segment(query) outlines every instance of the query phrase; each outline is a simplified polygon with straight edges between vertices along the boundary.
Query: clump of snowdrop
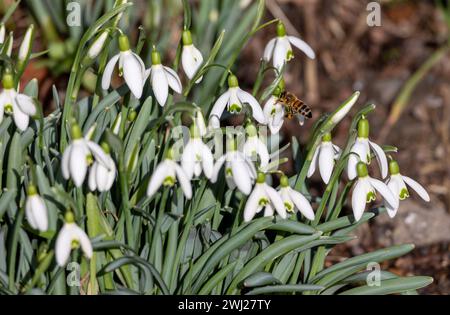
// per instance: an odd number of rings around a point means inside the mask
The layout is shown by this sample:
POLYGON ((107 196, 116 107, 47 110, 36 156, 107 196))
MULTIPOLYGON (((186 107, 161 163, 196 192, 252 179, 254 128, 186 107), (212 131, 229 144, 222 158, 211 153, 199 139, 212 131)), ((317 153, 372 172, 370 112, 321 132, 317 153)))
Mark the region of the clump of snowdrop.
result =
MULTIPOLYGON (((199 69, 203 62, 203 57, 201 53, 193 44, 191 33, 189 30, 184 30, 182 36, 182 41, 183 45, 181 58, 182 64, 183 69, 187 77, 191 80, 195 75, 199 69)), ((203 77, 200 77, 195 83, 200 83, 203 77)))
POLYGON ((43 232, 47 231, 48 227, 48 213, 47 208, 43 199, 38 194, 36 186, 32 185, 29 185, 27 191, 27 197, 25 205, 25 211, 26 217, 29 223, 32 228, 43 232))
POLYGON ((287 36, 285 26, 280 20, 277 25, 277 37, 269 41, 265 48, 264 53, 264 58, 267 62, 273 59, 273 66, 279 71, 281 70, 285 63, 289 61, 294 58, 294 56, 291 44, 293 45, 303 52, 311 59, 315 59, 315 54, 312 48, 305 42, 299 38, 292 36, 287 36))
POLYGON ((280 186, 279 193, 283 201, 286 211, 291 213, 297 210, 309 220, 314 220, 315 217, 313 209, 310 203, 304 195, 290 187, 289 180, 287 176, 283 175, 280 180, 280 186))
POLYGON ((357 173, 358 179, 354 187, 352 197, 352 207, 354 216, 356 221, 360 220, 366 207, 366 204, 376 200, 376 190, 380 193, 384 200, 390 207, 394 208, 398 208, 399 202, 398 198, 393 194, 386 184, 379 180, 373 178, 368 175, 368 171, 367 166, 364 162, 358 162, 356 166, 357 173))
MULTIPOLYGON (((390 176, 386 182, 388 187, 394 195, 397 198, 401 201, 406 199, 410 196, 408 190, 407 185, 415 191, 424 201, 429 202, 430 200, 429 195, 422 185, 421 185, 416 181, 409 177, 401 175, 399 166, 396 160, 391 160, 389 163, 389 170, 390 176)), ((385 203, 386 208, 389 216, 392 218, 395 216, 398 210, 398 206, 396 207, 388 203, 385 203)))
POLYGON ((183 169, 189 180, 191 180, 194 176, 197 177, 203 172, 205 176, 209 179, 212 175, 214 164, 214 159, 210 148, 202 141, 200 131, 200 127, 199 129, 195 123, 191 127, 191 137, 190 139, 184 148, 183 153, 181 159, 181 164, 183 169))
POLYGON ((268 151, 267 146, 258 136, 258 132, 256 128, 253 124, 249 124, 246 128, 247 138, 243 146, 243 152, 246 157, 251 160, 256 162, 259 156, 259 165, 261 169, 265 169, 269 164, 270 156, 268 151))
POLYGON ((140 98, 142 96, 145 74, 145 65, 139 56, 131 50, 128 38, 126 35, 121 34, 118 40, 120 52, 111 58, 107 64, 103 73, 102 82, 102 88, 106 90, 110 87, 113 71, 118 61, 119 76, 123 76, 126 83, 132 93, 136 98, 140 98))
POLYGON ((161 61, 161 57, 159 53, 154 46, 151 55, 152 66, 145 71, 145 80, 150 77, 150 81, 155 97, 157 101, 160 106, 165 106, 169 93, 169 86, 175 93, 181 94, 182 90, 182 85, 180 80, 176 72, 172 69, 166 66, 162 65, 161 61))
POLYGON ((69 210, 65 215, 65 222, 58 235, 55 246, 55 251, 56 261, 59 266, 64 267, 67 263, 70 256, 71 251, 81 246, 81 248, 85 256, 89 259, 92 257, 93 251, 92 245, 90 240, 85 231, 80 228, 75 222, 74 214, 69 210))
MULTIPOLYGON (((72 179, 76 187, 80 187, 84 182, 89 165, 90 166, 95 162, 99 163, 110 172, 111 170, 111 158, 107 156, 100 146, 87 138, 82 136, 81 130, 77 123, 73 123, 71 129, 72 142, 70 144, 65 150, 62 157, 61 165, 63 177, 66 179, 72 179)), ((98 166, 95 167, 98 171, 98 166)), ((101 171, 102 174, 105 174, 101 171)))
POLYGON ((105 162, 107 162, 107 166, 96 160, 95 160, 92 165, 89 172, 88 184, 91 191, 97 190, 103 192, 110 190, 113 184, 116 177, 117 172, 115 164, 110 154, 110 147, 106 143, 102 143, 101 147, 105 154, 105 162))
POLYGON ((340 152, 340 148, 332 143, 331 133, 326 133, 322 138, 320 143, 316 149, 313 156, 308 172, 308 177, 311 177, 314 173, 317 167, 318 166, 321 177, 325 184, 328 184, 332 174, 334 168, 335 162, 339 157, 340 152))
POLYGON ((158 191, 161 186, 173 187, 178 179, 179 183, 184 194, 187 199, 192 199, 192 189, 191 184, 188 177, 182 167, 174 161, 174 153, 172 148, 170 148, 167 153, 166 158, 157 166, 150 179, 147 190, 147 196, 151 197, 158 191))
POLYGON ((281 218, 286 219, 287 217, 285 206, 281 197, 275 189, 271 187, 265 182, 266 178, 265 173, 258 173, 255 186, 247 201, 244 211, 244 221, 247 222, 251 221, 255 215, 264 209, 264 217, 273 216, 276 211, 281 218))
POLYGON ((12 75, 8 73, 3 75, 2 81, 3 89, 0 95, 0 123, 2 122, 5 111, 7 113, 12 114, 14 122, 18 129, 22 131, 26 130, 29 124, 29 117, 36 115, 36 106, 33 100, 30 96, 20 93, 18 93, 14 87, 14 80, 12 75))
POLYGON ((217 116, 220 119, 225 109, 232 114, 240 114, 243 108, 243 104, 247 103, 250 107, 252 112, 253 118, 258 122, 262 124, 266 124, 266 120, 262 109, 260 105, 256 99, 249 93, 243 90, 239 87, 238 80, 236 76, 231 73, 228 78, 228 90, 217 99, 212 109, 209 117, 217 116))
POLYGON ((371 151, 374 153, 380 168, 381 172, 382 178, 385 178, 388 174, 388 165, 386 155, 382 148, 377 144, 369 140, 369 121, 365 118, 361 118, 358 123, 358 131, 357 138, 350 151, 352 154, 349 156, 347 168, 348 178, 352 181, 357 175, 356 166, 360 160, 366 164, 370 164, 371 160, 371 151))
POLYGON ((234 139, 229 139, 227 152, 216 161, 211 178, 211 182, 213 183, 217 182, 218 176, 221 168, 225 163, 225 176, 227 184, 230 189, 238 188, 243 194, 248 195, 251 191, 253 182, 256 177, 256 170, 253 164, 242 152, 238 151, 234 139))

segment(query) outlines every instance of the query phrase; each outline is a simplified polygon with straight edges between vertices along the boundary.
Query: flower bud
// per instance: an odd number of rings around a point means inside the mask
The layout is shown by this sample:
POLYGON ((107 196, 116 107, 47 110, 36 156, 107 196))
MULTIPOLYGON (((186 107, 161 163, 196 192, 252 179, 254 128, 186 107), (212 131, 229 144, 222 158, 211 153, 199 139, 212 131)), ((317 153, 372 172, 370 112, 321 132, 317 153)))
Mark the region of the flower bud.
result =
POLYGON ((87 57, 91 59, 95 59, 100 53, 103 49, 105 45, 105 43, 109 35, 109 30, 105 30, 95 39, 89 48, 87 53, 87 57))
POLYGON ((5 40, 6 35, 6 31, 5 27, 3 23, 1 23, 0 26, 0 44, 3 44, 5 40))
POLYGON ((34 26, 32 23, 28 28, 19 49, 18 58, 18 63, 17 67, 19 72, 23 71, 27 62, 28 62, 29 58, 31 54, 33 37, 34 37, 34 26))
POLYGON ((333 115, 331 119, 333 124, 337 124, 344 118, 354 105, 358 99, 360 95, 360 91, 357 91, 348 99, 341 105, 333 115))

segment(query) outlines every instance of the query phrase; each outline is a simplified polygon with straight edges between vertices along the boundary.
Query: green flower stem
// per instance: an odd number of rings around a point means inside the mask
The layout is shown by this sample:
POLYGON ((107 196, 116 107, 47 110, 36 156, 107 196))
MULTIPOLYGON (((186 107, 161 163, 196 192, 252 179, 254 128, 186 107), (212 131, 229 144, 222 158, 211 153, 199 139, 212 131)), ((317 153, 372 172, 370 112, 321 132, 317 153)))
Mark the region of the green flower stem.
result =
POLYGON ((9 259, 8 264, 8 278, 9 290, 16 292, 17 290, 15 282, 16 260, 17 254, 17 250, 19 239, 19 235, 22 223, 24 217, 25 211, 24 207, 21 207, 18 212, 15 220, 12 235, 10 246, 8 249, 8 254, 9 259))
POLYGON ((159 209, 156 221, 155 227, 154 227, 150 252, 150 261, 152 261, 156 269, 159 271, 161 270, 162 260, 162 252, 156 252, 159 250, 163 250, 157 244, 162 242, 161 227, 162 221, 166 206, 167 200, 169 196, 170 189, 165 187, 160 201, 159 209))

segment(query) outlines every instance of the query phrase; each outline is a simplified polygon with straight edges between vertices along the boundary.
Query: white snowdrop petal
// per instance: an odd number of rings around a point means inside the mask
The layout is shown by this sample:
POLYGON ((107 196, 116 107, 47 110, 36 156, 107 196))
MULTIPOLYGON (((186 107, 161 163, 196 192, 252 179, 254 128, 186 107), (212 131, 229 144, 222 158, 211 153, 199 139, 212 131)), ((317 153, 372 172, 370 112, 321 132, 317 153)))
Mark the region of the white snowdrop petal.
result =
POLYGON ((287 215, 285 207, 280 195, 275 189, 264 183, 266 194, 269 196, 270 200, 278 214, 284 219, 286 219, 287 215))
POLYGON ((317 166, 318 158, 320 152, 321 146, 319 145, 316 149, 314 153, 308 170, 307 177, 309 178, 313 175, 315 171, 317 166))
POLYGON ((215 117, 220 118, 230 98, 230 92, 228 89, 228 91, 221 95, 216 101, 212 109, 209 117, 210 117, 211 120, 213 116, 217 116, 215 117))
POLYGON ((244 160, 238 159, 231 162, 231 166, 234 180, 238 188, 242 193, 246 195, 250 194, 252 186, 251 179, 248 174, 246 165, 244 160))
POLYGON ((168 84, 175 92, 179 94, 182 93, 182 85, 177 73, 172 69, 168 67, 164 66, 163 67, 163 68, 166 74, 168 84))
POLYGON ((421 185, 416 181, 411 178, 406 176, 402 176, 402 177, 406 184, 414 190, 424 201, 428 202, 430 201, 430 197, 429 195, 422 185, 421 185))
POLYGON ((334 166, 334 150, 330 142, 322 144, 319 156, 319 168, 320 174, 325 184, 328 184, 332 174, 334 166))
POLYGON ((101 165, 102 164, 97 164, 96 171, 96 178, 98 189, 100 192, 108 190, 107 188, 108 184, 108 169, 101 165))
POLYGON ((269 163, 270 157, 267 147, 260 139, 257 139, 257 145, 256 149, 261 161, 260 166, 263 168, 267 167, 269 163))
POLYGON ((102 78, 102 89, 106 90, 108 89, 110 85, 113 72, 116 64, 119 58, 120 54, 116 54, 118 55, 113 56, 107 64, 104 70, 102 78))
POLYGON ((275 215, 274 210, 271 204, 268 204, 265 206, 264 217, 271 217, 275 215))
POLYGON ((124 53, 123 60, 123 71, 124 79, 130 90, 138 100, 142 95, 143 88, 144 82, 142 65, 135 55, 130 52, 128 53, 124 53))
POLYGON ((106 154, 100 146, 96 143, 92 141, 85 141, 86 145, 89 151, 91 152, 95 159, 97 161, 105 167, 105 168, 110 169, 111 167, 111 163, 114 163, 111 157, 106 154))
POLYGON ((257 121, 262 124, 267 124, 263 111, 260 105, 256 99, 249 93, 239 88, 238 87, 237 94, 237 95, 239 99, 242 103, 248 103, 250 106, 252 110, 252 114, 256 121, 257 121))
POLYGON ((66 180, 70 178, 70 173, 69 164, 71 152, 73 145, 69 145, 65 150, 62 156, 61 163, 62 174, 63 176, 66 180))
POLYGON ((276 38, 272 38, 267 44, 264 51, 263 57, 266 62, 270 60, 272 57, 276 41, 276 38))
POLYGON ((36 195, 29 197, 31 200, 31 209, 32 215, 36 224, 37 229, 42 232, 43 232, 47 231, 48 227, 48 215, 46 206, 44 201, 40 196, 36 195))
POLYGON ((166 75, 161 65, 156 65, 158 66, 152 66, 151 75, 151 83, 153 91, 158 102, 160 106, 164 106, 166 102, 168 95, 168 83, 166 75))
POLYGON ((32 206, 32 202, 31 197, 29 197, 26 202, 25 207, 25 213, 28 221, 30 225, 33 229, 38 229, 38 225, 33 214, 32 206))
POLYGON ((311 47, 304 41, 296 37, 292 36, 288 36, 289 42, 303 52, 311 59, 315 59, 316 56, 315 53, 311 47))
POLYGON ((90 240, 86 233, 86 232, 76 225, 74 225, 73 228, 73 238, 76 238, 79 242, 82 250, 85 256, 90 259, 92 257, 93 251, 92 245, 90 240))
POLYGON ((212 174, 213 174, 214 160, 212 153, 208 146, 204 143, 202 146, 202 167, 205 175, 208 179, 211 178, 212 174))
POLYGON ((227 155, 223 155, 217 160, 213 168, 212 176, 211 176, 210 180, 213 184, 214 183, 217 181, 219 172, 227 157, 227 155))
POLYGON ((369 181, 372 186, 379 192, 387 203, 393 208, 398 208, 399 204, 399 198, 393 194, 386 184, 385 184, 379 180, 372 178, 369 177, 369 181))
POLYGON ((74 183, 76 187, 80 187, 83 183, 86 175, 87 169, 86 152, 83 146, 79 144, 73 144, 73 148, 72 148, 69 162, 69 166, 70 174, 74 183))
POLYGON ((17 128, 21 130, 21 131, 25 131, 27 129, 29 122, 29 116, 23 112, 22 112, 18 106, 16 101, 14 99, 13 101, 13 119, 17 128))
POLYGON ((150 179, 149 184, 147 188, 147 195, 148 197, 152 197, 160 187, 170 172, 170 166, 166 159, 158 165, 152 175, 150 179))
POLYGON ((57 263, 59 266, 64 267, 66 264, 69 258, 71 250, 72 235, 72 230, 70 226, 71 224, 66 223, 61 229, 56 240, 55 247, 55 255, 57 263))
POLYGON ((315 216, 313 209, 309 201, 299 192, 291 188, 287 188, 291 199, 297 209, 309 220, 314 220, 315 216))
POLYGON ((97 189, 96 178, 96 171, 98 164, 99 163, 94 163, 90 169, 89 171, 88 180, 88 186, 91 191, 95 191, 97 189))
POLYGON ((181 157, 181 165, 186 175, 189 179, 189 180, 193 178, 194 173, 195 155, 196 157, 195 144, 191 139, 186 145, 183 151, 183 153, 181 157))
POLYGON ((281 70, 286 61, 287 53, 287 48, 288 46, 282 41, 287 41, 286 38, 277 38, 277 39, 274 50, 273 57, 273 66, 279 71, 281 70))
POLYGON ((375 155, 381 171, 382 178, 383 178, 387 177, 388 173, 388 164, 385 152, 384 151, 379 145, 373 142, 369 141, 370 148, 371 147, 374 151, 375 155))
MULTIPOLYGON (((399 194, 399 190, 398 183, 396 180, 391 178, 387 184, 388 187, 391 191, 394 196, 398 198, 399 194)), ((398 208, 396 208, 392 207, 389 203, 385 201, 384 204, 388 213, 389 217, 394 218, 398 210, 398 208)))
POLYGON ((191 184, 188 178, 181 167, 174 162, 173 161, 175 170, 177 177, 177 178, 183 191, 185 196, 187 199, 191 199, 192 197, 192 189, 191 184))
POLYGON ((259 206, 259 202, 263 193, 260 186, 256 185, 253 191, 248 198, 244 209, 244 221, 247 222, 251 221, 257 212, 258 206, 259 206))
POLYGON ((352 197, 352 208, 354 216, 356 221, 360 220, 362 216, 366 206, 366 199, 368 191, 364 181, 365 180, 358 180, 353 190, 352 197))
POLYGON ((36 107, 34 103, 32 98, 30 96, 23 94, 17 94, 16 98, 15 99, 18 106, 22 112, 30 116, 34 116, 36 113, 36 107))

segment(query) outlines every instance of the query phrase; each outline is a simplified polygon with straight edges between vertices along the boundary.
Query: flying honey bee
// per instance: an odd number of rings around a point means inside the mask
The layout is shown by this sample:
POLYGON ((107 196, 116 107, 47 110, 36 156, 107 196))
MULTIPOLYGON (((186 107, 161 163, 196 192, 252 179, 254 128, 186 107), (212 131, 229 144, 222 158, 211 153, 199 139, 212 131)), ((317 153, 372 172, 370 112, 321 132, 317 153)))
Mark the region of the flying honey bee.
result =
POLYGON ((307 105, 294 94, 286 91, 283 91, 278 98, 278 102, 284 105, 285 113, 285 117, 288 119, 292 119, 295 115, 299 120, 300 125, 303 125, 305 119, 309 119, 312 118, 312 112, 308 105, 307 105))

